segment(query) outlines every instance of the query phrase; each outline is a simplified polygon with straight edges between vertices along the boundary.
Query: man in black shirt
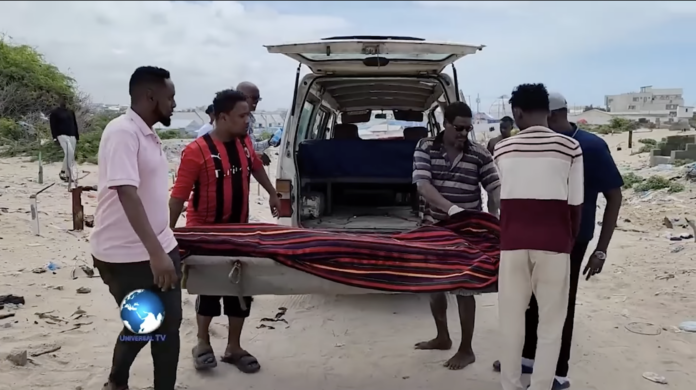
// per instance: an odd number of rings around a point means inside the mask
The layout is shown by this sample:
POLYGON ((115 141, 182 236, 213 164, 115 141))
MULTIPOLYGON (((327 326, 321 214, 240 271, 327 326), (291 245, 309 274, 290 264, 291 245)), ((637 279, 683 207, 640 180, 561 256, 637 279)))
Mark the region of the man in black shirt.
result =
POLYGON ((62 97, 59 107, 55 108, 49 115, 51 133, 54 141, 59 143, 64 152, 64 160, 62 169, 59 176, 63 180, 76 185, 77 177, 77 169, 75 161, 75 151, 77 142, 79 139, 78 127, 75 115, 73 111, 67 107, 66 99, 62 97))

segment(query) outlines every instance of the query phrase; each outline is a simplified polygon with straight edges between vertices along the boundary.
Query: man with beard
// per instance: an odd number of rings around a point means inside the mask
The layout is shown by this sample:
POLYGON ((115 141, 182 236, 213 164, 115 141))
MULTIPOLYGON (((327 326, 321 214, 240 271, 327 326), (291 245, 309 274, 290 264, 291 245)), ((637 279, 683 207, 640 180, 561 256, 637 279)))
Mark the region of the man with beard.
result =
MULTIPOLYGON (((491 154, 483 147, 469 140, 468 135, 473 129, 472 120, 473 116, 470 108, 465 102, 454 102, 444 109, 444 131, 433 138, 425 138, 418 143, 414 153, 413 181, 417 186, 419 193, 426 202, 423 214, 424 223, 432 223, 443 220, 465 209, 482 210, 481 186, 488 192, 488 212, 497 216, 499 205, 499 179, 491 154)), ((453 370, 461 369, 476 361, 472 346, 476 309, 475 294, 469 291, 456 291, 456 295, 458 306, 462 337, 458 352, 443 365, 453 370)), ((447 324, 447 299, 444 293, 432 294, 430 305, 435 322, 437 333, 436 337, 429 341, 420 342, 415 345, 416 349, 429 350, 449 350, 452 345, 447 324)))
POLYGON ((502 140, 510 137, 513 127, 514 123, 513 119, 508 116, 504 116, 500 121, 500 135, 496 137, 489 140, 487 147, 488 150, 492 155, 496 144, 502 140))
MULTIPOLYGON (((131 104, 126 113, 111 121, 105 128, 99 145, 98 166, 99 179, 94 231, 89 239, 95 267, 118 305, 134 290, 145 289, 156 293, 164 305, 165 316, 156 334, 165 336, 162 341, 152 342, 151 349, 154 366, 154 390, 174 390, 175 386, 180 345, 179 330, 182 317, 181 290, 178 280, 181 274, 180 259, 176 241, 168 223, 169 217, 165 205, 169 197, 169 169, 166 155, 162 150, 160 139, 152 127, 157 122, 169 127, 175 105, 175 89, 167 70, 148 66, 137 68, 131 77, 129 85, 131 104)), ((127 390, 130 368, 136 357, 147 341, 128 340, 133 334, 124 326, 114 348, 111 372, 103 390, 127 390)))
POLYGON ((512 92, 510 100, 515 120, 521 131, 515 136, 499 142, 495 148, 494 157, 501 179, 501 229, 498 307, 502 343, 501 354, 501 382, 503 390, 523 390, 520 379, 523 365, 522 354, 525 335, 538 335, 534 348, 537 359, 531 379, 530 390, 551 390, 554 382, 554 374, 561 347, 563 330, 567 311, 571 269, 571 255, 580 226, 583 197, 583 152, 577 140, 553 131, 548 127, 549 95, 543 84, 522 84, 512 92), (533 294, 538 307, 538 324, 525 328, 525 314, 533 294))
MULTIPOLYGON (((184 203, 190 198, 186 221, 186 227, 230 223, 247 223, 249 214, 249 188, 252 175, 269 194, 269 205, 273 216, 277 218, 280 202, 278 196, 263 167, 262 163, 253 150, 252 141, 247 131, 250 112, 246 96, 238 91, 226 90, 217 94, 213 102, 216 127, 211 132, 195 140, 184 149, 179 169, 170 200, 170 225, 174 228, 184 207, 184 203)), ((241 347, 241 333, 245 320, 249 315, 253 297, 244 297, 244 308, 237 296, 211 296, 199 295, 196 302, 198 341, 192 351, 195 368, 199 370, 214 368, 218 365, 210 341, 209 328, 213 318, 223 314, 228 317, 228 344, 221 361, 235 365, 243 373, 254 373, 261 369, 257 359, 241 347), (222 299, 223 307, 219 304, 222 299)))

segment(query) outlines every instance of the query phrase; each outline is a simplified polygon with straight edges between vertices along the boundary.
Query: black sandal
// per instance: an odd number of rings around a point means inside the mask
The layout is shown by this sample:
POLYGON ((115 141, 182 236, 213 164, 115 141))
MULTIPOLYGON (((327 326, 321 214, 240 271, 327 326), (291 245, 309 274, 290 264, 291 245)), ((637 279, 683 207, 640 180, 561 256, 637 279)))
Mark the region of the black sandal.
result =
POLYGON ((259 364, 257 359, 246 351, 236 354, 229 354, 222 357, 221 360, 222 362, 234 365, 241 371, 248 374, 255 373, 259 371, 261 367, 259 364))

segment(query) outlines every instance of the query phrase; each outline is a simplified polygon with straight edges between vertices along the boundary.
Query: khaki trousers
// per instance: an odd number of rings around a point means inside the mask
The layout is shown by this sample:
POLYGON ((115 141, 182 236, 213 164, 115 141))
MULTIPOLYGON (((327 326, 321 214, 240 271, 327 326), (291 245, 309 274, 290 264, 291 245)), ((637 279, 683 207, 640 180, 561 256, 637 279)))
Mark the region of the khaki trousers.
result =
POLYGON ((536 349, 536 357, 529 390, 550 390, 554 379, 555 371, 561 347, 562 333, 566 316, 570 278, 570 254, 533 250, 501 251, 499 278, 499 325, 501 333, 501 382, 503 390, 524 390, 521 381, 521 359, 525 337, 525 313, 533 293, 537 299, 539 310, 539 324, 536 330, 538 338, 536 349))

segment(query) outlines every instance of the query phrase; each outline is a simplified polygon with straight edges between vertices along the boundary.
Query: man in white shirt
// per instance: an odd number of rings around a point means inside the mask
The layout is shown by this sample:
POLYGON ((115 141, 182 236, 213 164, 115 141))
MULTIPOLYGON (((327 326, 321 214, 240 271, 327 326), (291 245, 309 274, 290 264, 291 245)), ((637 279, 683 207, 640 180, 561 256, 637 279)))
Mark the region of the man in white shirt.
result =
POLYGON ((197 132, 197 138, 202 136, 208 133, 213 130, 214 126, 213 127, 214 119, 213 106, 212 104, 207 107, 207 108, 205 112, 209 117, 209 122, 203 125, 197 132))

